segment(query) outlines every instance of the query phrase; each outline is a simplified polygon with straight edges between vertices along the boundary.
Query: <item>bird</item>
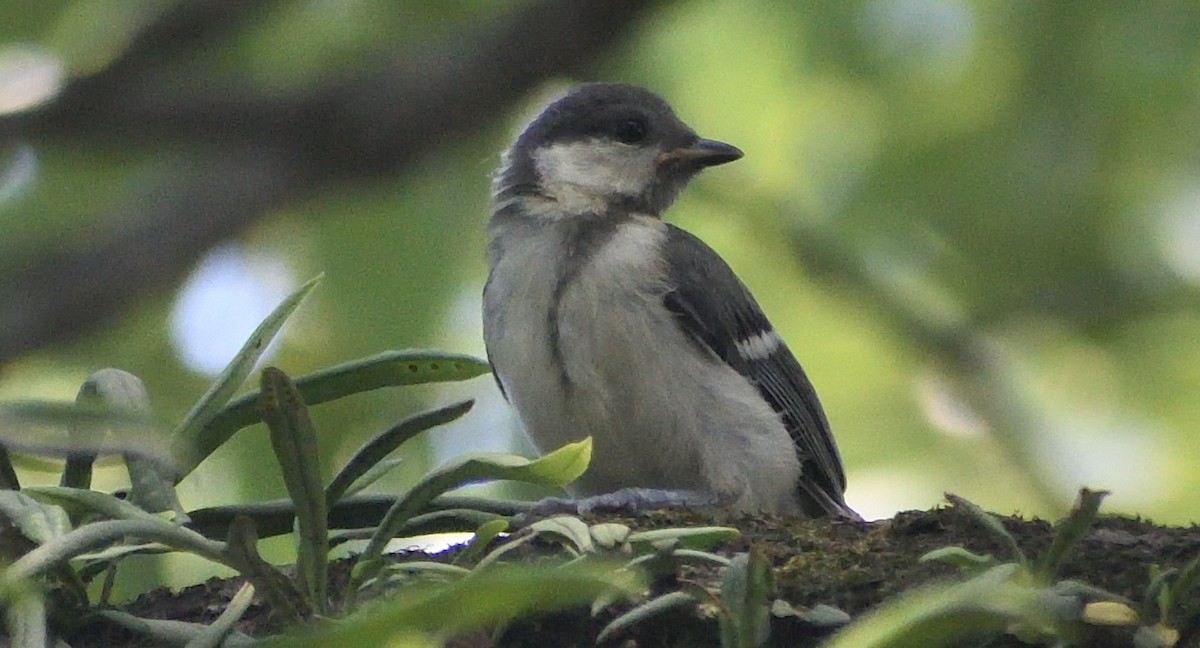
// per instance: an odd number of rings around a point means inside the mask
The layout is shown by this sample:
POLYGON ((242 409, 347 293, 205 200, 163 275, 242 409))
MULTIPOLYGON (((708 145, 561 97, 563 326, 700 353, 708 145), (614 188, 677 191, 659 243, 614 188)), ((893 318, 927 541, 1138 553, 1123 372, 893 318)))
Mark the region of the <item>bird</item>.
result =
POLYGON ((495 379, 536 448, 545 451, 588 436, 594 441, 591 465, 567 490, 579 498, 637 489, 710 495, 720 505, 737 512, 861 519, 846 505, 844 468, 824 411, 809 378, 746 287, 719 254, 693 234, 663 221, 663 214, 700 170, 738 160, 744 153, 733 145, 699 137, 661 97, 641 87, 622 83, 589 83, 576 86, 541 110, 503 154, 492 178, 487 254, 489 271, 483 294, 484 342, 495 379))

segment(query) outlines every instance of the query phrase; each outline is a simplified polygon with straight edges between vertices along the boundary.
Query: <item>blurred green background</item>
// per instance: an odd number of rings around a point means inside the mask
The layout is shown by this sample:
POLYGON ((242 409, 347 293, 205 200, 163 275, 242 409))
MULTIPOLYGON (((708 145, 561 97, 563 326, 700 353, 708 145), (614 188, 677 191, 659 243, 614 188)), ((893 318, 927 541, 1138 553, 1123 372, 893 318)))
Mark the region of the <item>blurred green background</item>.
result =
MULTIPOLYGON (((1200 3, 708 0, 589 2, 395 2, 372 0, 249 3, 153 0, 11 0, 0 6, 0 400, 69 399, 90 371, 113 365, 143 378, 163 422, 176 422, 267 311, 293 288, 321 271, 326 278, 288 327, 268 360, 294 375, 390 348, 435 347, 483 355, 479 318, 489 174, 506 144, 543 102, 577 80, 620 80, 644 85, 663 95, 700 134, 739 145, 747 157, 700 177, 667 217, 717 248, 750 287, 817 385, 847 465, 849 502, 869 518, 935 505, 948 490, 997 512, 1056 517, 1081 485, 1114 491, 1105 508, 1178 525, 1200 520, 1200 301, 1200 3)), ((436 462, 471 449, 526 448, 490 378, 445 389, 378 392, 319 407, 314 413, 331 466, 369 436, 414 410, 468 394, 480 400, 474 411, 450 429, 434 431, 384 488, 397 489, 436 462)), ((244 431, 181 485, 185 508, 281 496, 284 490, 262 428, 244 431)), ((57 483, 53 465, 27 459, 20 464, 25 483, 57 483)), ((127 478, 114 461, 98 483, 116 488, 127 478)))

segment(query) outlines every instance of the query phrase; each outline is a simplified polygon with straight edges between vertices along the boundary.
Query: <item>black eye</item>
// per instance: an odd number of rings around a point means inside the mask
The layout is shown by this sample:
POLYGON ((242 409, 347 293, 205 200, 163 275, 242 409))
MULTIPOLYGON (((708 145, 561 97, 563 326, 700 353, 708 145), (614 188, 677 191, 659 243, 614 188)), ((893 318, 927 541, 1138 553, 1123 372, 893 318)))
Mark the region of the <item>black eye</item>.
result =
POLYGON ((613 133, 616 140, 626 144, 635 144, 645 139, 647 132, 645 123, 639 119, 627 119, 618 122, 615 126, 614 133, 613 133))

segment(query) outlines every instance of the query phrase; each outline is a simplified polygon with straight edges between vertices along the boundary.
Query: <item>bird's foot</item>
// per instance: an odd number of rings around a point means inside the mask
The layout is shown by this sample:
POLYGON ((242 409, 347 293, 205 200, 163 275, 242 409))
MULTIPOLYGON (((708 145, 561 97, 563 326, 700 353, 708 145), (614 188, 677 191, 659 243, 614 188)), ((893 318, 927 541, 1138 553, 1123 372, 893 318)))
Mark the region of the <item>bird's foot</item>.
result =
POLYGON ((585 515, 593 513, 620 513, 634 515, 645 512, 667 508, 702 508, 718 506, 722 503, 716 494, 697 491, 645 488, 626 488, 610 493, 580 498, 545 498, 534 503, 531 509, 523 514, 527 519, 540 518, 555 515, 585 515))

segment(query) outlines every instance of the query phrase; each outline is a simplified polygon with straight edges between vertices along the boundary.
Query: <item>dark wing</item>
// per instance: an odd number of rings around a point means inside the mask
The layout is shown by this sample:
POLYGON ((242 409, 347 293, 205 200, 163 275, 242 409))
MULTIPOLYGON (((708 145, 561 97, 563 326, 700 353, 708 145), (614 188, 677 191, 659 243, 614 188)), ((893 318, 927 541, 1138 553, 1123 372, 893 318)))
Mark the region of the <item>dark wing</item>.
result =
POLYGON ((664 298, 665 305, 674 314, 681 329, 703 349, 707 349, 748 379, 780 416, 795 444, 802 472, 798 489, 802 507, 809 516, 834 514, 857 517, 844 503, 845 479, 841 461, 826 418, 815 391, 800 365, 782 341, 772 349, 770 340, 778 339, 773 328, 750 293, 725 262, 702 241, 681 229, 668 225, 668 236, 664 245, 670 287, 664 298))

